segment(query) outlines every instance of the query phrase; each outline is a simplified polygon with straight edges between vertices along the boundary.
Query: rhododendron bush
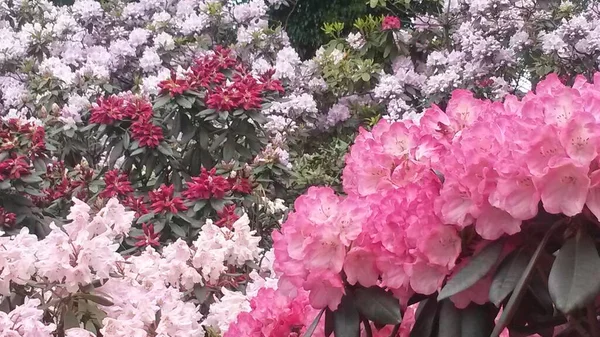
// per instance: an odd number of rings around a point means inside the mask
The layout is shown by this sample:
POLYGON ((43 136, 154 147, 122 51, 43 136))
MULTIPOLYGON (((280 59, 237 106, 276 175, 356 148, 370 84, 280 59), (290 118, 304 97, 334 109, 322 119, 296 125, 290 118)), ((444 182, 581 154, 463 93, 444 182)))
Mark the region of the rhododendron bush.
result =
MULTIPOLYGON (((347 157, 343 177, 344 196, 338 196, 329 187, 313 187, 295 201, 294 209, 280 231, 274 233, 275 269, 279 276, 279 290, 287 294, 307 293, 309 303, 327 317, 317 330, 341 336, 373 335, 372 322, 378 327, 401 324, 402 312, 418 301, 419 309, 411 336, 428 336, 437 330, 440 335, 497 336, 510 331, 511 335, 594 335, 598 330, 597 300, 600 293, 600 282, 597 276, 600 260, 596 246, 599 232, 597 184, 600 114, 597 104, 600 91, 599 72, 591 83, 578 76, 572 87, 566 87, 554 73, 538 84, 535 91, 520 99, 510 95, 500 102, 476 99, 470 91, 455 90, 445 110, 433 105, 417 121, 379 122, 371 131, 361 130, 347 157)), ((239 316, 235 328, 247 327, 245 316, 239 316)))

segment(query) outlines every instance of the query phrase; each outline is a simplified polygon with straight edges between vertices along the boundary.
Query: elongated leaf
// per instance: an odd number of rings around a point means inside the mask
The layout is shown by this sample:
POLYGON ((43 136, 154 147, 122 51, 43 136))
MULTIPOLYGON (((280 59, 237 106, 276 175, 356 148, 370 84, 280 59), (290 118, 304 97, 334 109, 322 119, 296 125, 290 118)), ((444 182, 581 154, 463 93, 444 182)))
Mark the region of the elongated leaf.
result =
POLYGON ((461 315, 459 311, 449 299, 447 299, 442 301, 440 305, 439 320, 438 337, 461 337, 461 315))
POLYGON ((549 239, 554 232, 562 224, 558 221, 548 230, 542 239, 531 258, 525 270, 517 283, 507 304, 504 308, 502 313, 490 337, 498 337, 504 329, 509 324, 526 292, 528 283, 533 273, 536 264, 549 239))
POLYGON ((165 95, 158 97, 155 101, 153 107, 153 109, 158 109, 170 102, 171 98, 169 95, 165 95))
POLYGON ((326 309, 322 309, 317 316, 310 326, 308 328, 304 334, 303 337, 311 337, 313 334, 316 328, 317 327, 323 313, 326 309))
POLYGON ((101 296, 90 294, 79 294, 80 297, 91 301, 99 304, 103 306, 111 306, 115 304, 110 300, 101 296))
POLYGON ((67 329, 74 328, 78 328, 79 326, 79 319, 77 318, 77 314, 71 310, 67 310, 64 314, 63 319, 64 328, 67 329))
POLYGON ((500 265, 494 276, 492 284, 490 288, 489 295, 489 300, 497 306, 508 297, 515 287, 519 279, 523 273, 529 261, 529 256, 524 250, 520 249, 510 254, 500 265))
POLYGON ((330 337, 334 330, 333 319, 333 312, 328 309, 326 309, 325 318, 325 337, 330 337))
POLYGON ((461 337, 488 337, 493 327, 493 318, 495 317, 489 314, 487 306, 471 305, 460 311, 461 317, 461 337))
POLYGON ((122 140, 118 142, 117 142, 111 151, 108 164, 108 165, 111 170, 114 166, 118 158, 122 156, 124 152, 124 144, 122 140))
POLYGON ((503 241, 497 241, 490 244, 482 250, 479 254, 474 257, 457 273, 449 280, 443 288, 438 296, 438 302, 463 291, 469 288, 486 275, 496 263, 502 250, 503 245, 503 241))
POLYGON ((438 308, 438 304, 434 298, 429 298, 420 302, 417 310, 415 323, 410 333, 410 337, 430 337, 432 333, 435 321, 436 321, 438 308))
POLYGON ((136 222, 136 223, 141 224, 139 223, 144 223, 150 220, 154 217, 155 214, 152 212, 145 214, 138 218, 136 222))
POLYGON ((553 265, 549 276, 548 285, 551 297, 557 309, 564 313, 569 313, 573 311, 584 307, 600 293, 600 257, 592 239, 585 231, 581 230, 575 236, 567 241, 559 251, 558 255, 553 265))
POLYGON ((400 323, 402 319, 400 305, 398 299, 394 297, 392 293, 386 291, 379 287, 375 286, 368 288, 360 288, 355 291, 355 301, 358 311, 366 318, 376 323, 388 325, 394 325, 400 323))
POLYGON ((347 295, 343 297, 337 310, 333 312, 334 337, 359 337, 360 333, 360 317, 353 300, 350 296, 347 295))
POLYGON ((183 96, 178 96, 176 99, 177 104, 178 104, 184 108, 188 109, 192 108, 193 102, 193 101, 183 96))
POLYGON ((487 306, 479 306, 473 304, 464 309, 457 309, 449 299, 442 301, 439 317, 438 337, 488 337, 493 327, 493 316, 489 314, 487 306))

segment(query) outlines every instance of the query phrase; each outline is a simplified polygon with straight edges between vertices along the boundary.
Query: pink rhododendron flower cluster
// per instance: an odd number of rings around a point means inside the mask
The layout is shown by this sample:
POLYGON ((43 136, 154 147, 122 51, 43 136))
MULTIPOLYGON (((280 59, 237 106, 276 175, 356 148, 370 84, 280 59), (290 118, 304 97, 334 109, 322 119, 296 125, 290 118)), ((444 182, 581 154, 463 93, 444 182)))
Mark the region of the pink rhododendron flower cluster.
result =
MULTIPOLYGON (((316 308, 337 308, 348 284, 368 287, 376 285, 390 289, 404 304, 413 293, 429 295, 439 290, 447 276, 452 275, 463 244, 458 232, 471 226, 483 240, 496 240, 503 236, 519 233, 538 212, 539 201, 547 213, 574 216, 587 209, 600 218, 600 176, 598 150, 600 143, 600 72, 592 84, 579 76, 572 87, 565 86, 556 75, 550 75, 521 100, 509 95, 502 103, 478 99, 466 90, 455 90, 445 112, 435 105, 426 111, 419 120, 396 122, 381 121, 370 131, 361 130, 346 160, 342 183, 348 197, 339 197, 329 188, 312 188, 295 202, 295 210, 283 225, 280 233, 274 233, 275 269, 280 275, 280 290, 291 293, 298 288, 308 291, 311 304, 316 308)), ((461 308, 472 302, 485 303, 491 279, 483 278, 470 292, 451 298, 461 308)))

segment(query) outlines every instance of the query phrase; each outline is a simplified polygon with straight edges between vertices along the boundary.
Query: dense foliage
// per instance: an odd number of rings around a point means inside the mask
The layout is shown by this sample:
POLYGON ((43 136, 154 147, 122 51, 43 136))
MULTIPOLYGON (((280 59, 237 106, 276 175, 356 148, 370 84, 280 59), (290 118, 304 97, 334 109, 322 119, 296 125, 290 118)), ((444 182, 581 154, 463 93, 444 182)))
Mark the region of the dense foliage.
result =
POLYGON ((61 7, 44 0, 0 0, 0 289, 0 335, 36 337, 299 336, 373 337, 488 336, 597 336, 599 329, 598 183, 600 10, 596 1, 461 0, 421 2, 396 0, 354 2, 182 0, 167 1, 79 0, 61 7))

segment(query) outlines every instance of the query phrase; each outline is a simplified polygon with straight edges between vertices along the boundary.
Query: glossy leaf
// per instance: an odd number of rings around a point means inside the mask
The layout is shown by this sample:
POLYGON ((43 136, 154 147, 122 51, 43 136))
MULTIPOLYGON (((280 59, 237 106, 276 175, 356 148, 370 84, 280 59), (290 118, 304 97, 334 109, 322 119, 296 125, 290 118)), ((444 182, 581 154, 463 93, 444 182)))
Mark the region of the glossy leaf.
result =
POLYGON ((475 256, 457 273, 449 280, 443 288, 438 296, 438 302, 463 291, 469 288, 486 275, 496 263, 502 250, 503 245, 503 241, 495 241, 484 248, 479 254, 475 256))
POLYGON ((410 337, 431 337, 433 330, 434 325, 436 321, 438 308, 438 304, 434 298, 429 298, 420 302, 417 310, 415 323, 410 333, 410 337))
POLYGON ((583 308, 597 296, 600 292, 600 257, 593 240, 585 231, 580 230, 575 236, 567 241, 559 251, 550 273, 548 283, 549 291, 552 299, 557 309, 564 313, 569 313, 577 309, 583 308))
POLYGON ((520 249, 511 253, 500 265, 494 276, 489 293, 489 300, 497 306, 508 297, 515 287, 519 279, 525 270, 529 261, 529 256, 524 250, 520 249))
POLYGON ((489 313, 486 306, 471 305, 464 309, 457 309, 453 303, 448 299, 441 302, 441 306, 439 314, 439 318, 438 337, 488 337, 493 326, 493 317, 489 313))
POLYGON ((390 293, 379 287, 375 286, 368 288, 360 288, 355 291, 355 301, 358 311, 366 318, 376 323, 390 325, 394 325, 400 323, 402 319, 399 300, 390 293))
POLYGON ((347 295, 342 298, 342 301, 337 309, 333 313, 334 337, 359 337, 360 333, 360 317, 353 300, 350 296, 347 295))
POLYGON ((538 245, 527 266, 516 285, 511 296, 502 313, 490 337, 498 337, 510 322, 527 290, 528 283, 533 274, 535 266, 547 244, 549 239, 554 232, 562 224, 558 221, 548 230, 538 245))

